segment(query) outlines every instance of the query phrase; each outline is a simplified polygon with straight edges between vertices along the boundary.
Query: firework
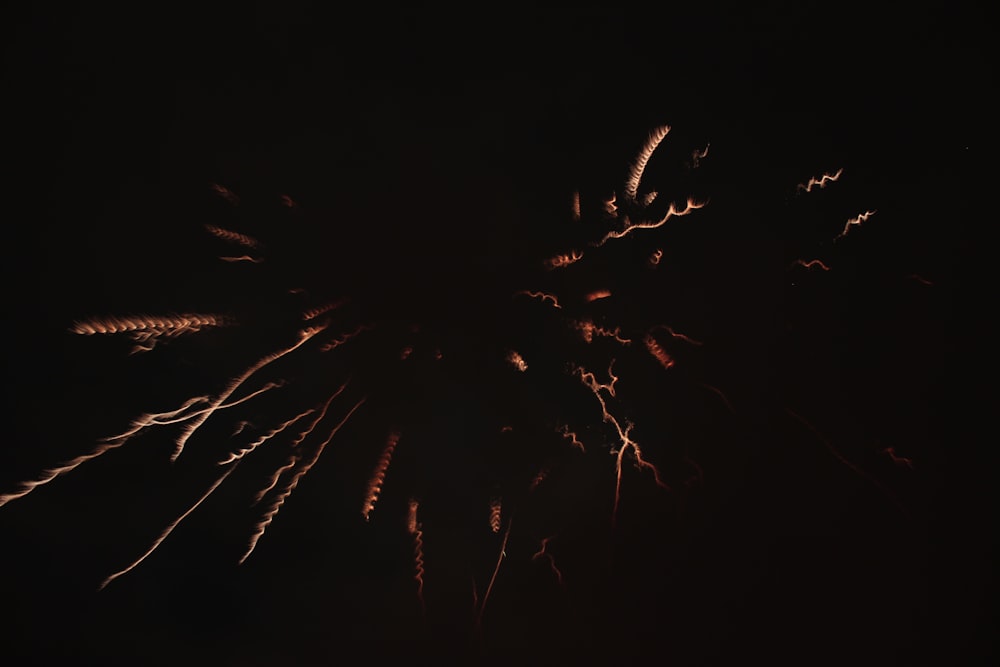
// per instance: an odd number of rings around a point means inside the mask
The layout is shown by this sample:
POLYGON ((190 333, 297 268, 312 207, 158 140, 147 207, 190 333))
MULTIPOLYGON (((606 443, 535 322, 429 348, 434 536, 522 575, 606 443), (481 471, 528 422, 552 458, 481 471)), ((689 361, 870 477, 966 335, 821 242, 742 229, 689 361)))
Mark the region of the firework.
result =
MULTIPOLYGON (((684 180, 646 189, 643 178, 667 140, 669 127, 654 128, 629 167, 620 191, 609 196, 574 191, 563 245, 540 249, 531 267, 512 266, 497 280, 504 297, 484 304, 461 288, 442 295, 442 286, 433 280, 405 290, 435 304, 445 299, 450 309, 494 313, 457 332, 437 319, 436 306, 388 309, 399 302, 368 286, 356 291, 335 280, 301 283, 302 272, 274 270, 296 264, 294 257, 271 261, 289 248, 238 229, 239 224, 204 225, 211 242, 235 246, 248 254, 216 255, 231 270, 269 271, 267 280, 281 282, 282 302, 264 299, 239 312, 94 317, 69 326, 74 335, 130 339, 132 355, 170 355, 172 345, 209 333, 245 342, 280 341, 230 364, 231 371, 212 380, 213 387, 144 413, 87 451, 50 467, 0 494, 0 506, 19 499, 97 459, 161 432, 172 438, 166 459, 179 467, 190 458, 213 472, 211 477, 127 563, 107 565, 110 574, 95 584, 103 589, 152 558, 169 536, 213 495, 239 479, 256 488, 244 501, 255 515, 235 565, 251 559, 272 525, 280 521, 295 490, 306 485, 329 449, 356 451, 354 470, 360 519, 376 531, 390 524, 410 540, 413 593, 421 616, 436 614, 455 575, 434 558, 458 560, 471 577, 474 599, 468 623, 480 633, 489 618, 509 560, 538 566, 565 592, 581 574, 563 562, 571 550, 614 539, 640 506, 671 507, 705 483, 708 474, 687 441, 677 445, 670 437, 672 422, 719 421, 739 414, 725 387, 696 369, 720 337, 708 331, 634 307, 674 279, 669 241, 675 225, 711 224, 709 199, 690 193, 711 159, 706 148, 678 147, 692 158, 684 180), (479 471, 461 465, 462 453, 433 444, 467 409, 483 416, 474 427, 458 433, 486 464, 479 471), (368 410, 399 426, 360 439, 353 426, 368 410), (441 509, 458 504, 478 509, 477 520, 444 529, 441 509), (461 554, 444 533, 475 533, 490 554, 461 554), (585 532, 568 519, 581 480, 588 480, 585 532), (471 377, 476 388, 490 388, 471 397, 461 385, 471 377), (702 413, 690 420, 681 414, 694 402, 702 413)), ((788 415, 815 435, 837 461, 879 489, 905 513, 895 494, 844 454, 804 417, 789 409, 788 415)), ((216 183, 207 186, 237 222, 252 196, 216 183)), ((814 197, 840 183, 844 169, 795 185, 795 193, 814 197)), ((832 258, 790 261, 788 269, 837 271, 832 258)), ((281 215, 304 215, 305 204, 277 194, 281 215)), ((881 448, 893 463, 910 471, 915 463, 893 447, 881 448)), ((871 210, 849 220, 835 241, 875 213, 871 210)))

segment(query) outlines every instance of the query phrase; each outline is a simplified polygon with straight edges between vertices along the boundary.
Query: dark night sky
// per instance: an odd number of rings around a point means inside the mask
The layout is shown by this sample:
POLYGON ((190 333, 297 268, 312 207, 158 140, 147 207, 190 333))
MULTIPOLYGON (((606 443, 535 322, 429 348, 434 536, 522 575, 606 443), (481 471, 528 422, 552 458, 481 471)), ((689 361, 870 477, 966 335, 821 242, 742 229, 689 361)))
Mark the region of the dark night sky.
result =
MULTIPOLYGON (((377 320, 384 330, 339 366, 288 363, 289 396, 320 400, 333 375, 352 375, 373 397, 300 485, 247 564, 234 565, 257 516, 246 504, 268 468, 248 462, 145 563, 98 594, 97 583, 132 559, 214 479, 210 452, 228 452, 222 424, 170 467, 168 433, 147 435, 0 509, 0 655, 20 664, 314 665, 363 660, 626 663, 650 659, 677 664, 971 664, 993 650, 985 626, 992 589, 992 519, 984 508, 988 461, 969 415, 990 410, 974 385, 958 381, 972 359, 977 319, 967 313, 980 237, 965 204, 984 145, 978 128, 991 76, 971 11, 883 16, 809 5, 738 11, 695 10, 425 13, 382 7, 348 16, 288 1, 197 14, 163 9, 23 11, 4 27, 8 173, 7 368, 11 436, 0 447, 0 493, 54 463, 78 455, 138 414, 215 387, 295 334, 287 287, 306 284, 316 300, 350 294, 355 321, 377 320), (595 401, 563 368, 570 361, 600 368, 601 353, 568 345, 550 313, 512 303, 511 291, 545 285, 567 296, 610 285, 618 299, 593 311, 638 328, 666 322, 705 341, 667 373, 637 353, 619 360, 624 404, 651 459, 670 471, 671 494, 628 467, 617 527, 610 527, 614 464, 595 401), (585 215, 617 188, 648 131, 663 123, 673 128, 646 172, 668 197, 710 200, 698 214, 593 254, 599 258, 564 279, 535 270, 540 260, 595 236, 568 220, 570 195, 580 189, 585 215), (128 342, 69 335, 71 322, 96 315, 214 310, 237 312, 243 326, 172 342, 146 355, 127 356, 128 342), (482 595, 500 544, 485 526, 486 502, 499 493, 515 516, 505 559, 478 635, 472 630, 472 580, 482 595), (235 228, 265 240, 270 256, 260 267, 220 265, 204 224, 235 228), (391 425, 404 432, 374 521, 358 516, 362 489, 391 425), (425 539, 427 616, 420 618, 404 511, 410 494, 420 495, 425 539), (559 419, 585 429, 589 453, 569 458, 550 428, 559 419), (795 195, 795 183, 843 166, 845 178, 814 198, 795 195), (499 358, 508 346, 534 353, 535 373, 512 379, 499 358), (565 589, 531 555, 550 534, 565 589), (868 208, 879 213, 835 245, 838 224, 868 208), (791 261, 817 256, 832 265, 829 273, 788 271, 791 261), (243 199, 234 209, 209 192, 209 183, 223 183, 243 199), (411 366, 389 362, 402 340, 415 343, 411 366), (705 480, 684 490, 686 459, 698 462, 705 480), (530 498, 524 490, 540 464, 551 474, 530 498), (711 145, 703 167, 684 169, 692 150, 711 145), (666 257, 655 273, 641 263, 658 246, 666 257), (886 446, 914 460, 913 470, 892 464, 886 446), (525 436, 498 438, 498 427, 511 420, 525 436), (299 202, 291 213, 278 204, 283 193, 299 202), (725 391, 730 412, 705 385, 725 391)), ((275 421, 288 405, 268 396, 251 418, 275 421)))

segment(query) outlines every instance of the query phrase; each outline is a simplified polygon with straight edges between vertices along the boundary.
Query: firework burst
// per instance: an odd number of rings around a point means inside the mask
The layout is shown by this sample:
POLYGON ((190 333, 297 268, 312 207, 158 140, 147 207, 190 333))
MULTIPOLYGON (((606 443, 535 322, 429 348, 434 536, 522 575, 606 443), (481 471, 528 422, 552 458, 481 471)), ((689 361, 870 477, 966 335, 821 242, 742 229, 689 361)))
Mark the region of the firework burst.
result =
MULTIPOLYGON (((481 636, 494 614, 516 614, 511 589, 530 581, 544 599, 611 580, 606 572, 629 565, 628 551, 643 543, 635 534, 675 529, 688 499, 705 484, 705 442, 732 435, 746 414, 709 358, 718 351, 737 349, 704 316, 704 301, 681 289, 685 225, 713 226, 719 218, 699 176, 713 163, 706 147, 680 145, 669 155, 670 128, 661 125, 640 145, 617 191, 579 192, 542 240, 512 254, 453 246, 457 231, 438 231, 429 247, 389 238, 374 261, 395 267, 389 274, 353 259, 348 232, 324 245, 337 211, 315 211, 286 193, 263 194, 216 183, 206 184, 204 207, 213 213, 192 253, 206 255, 219 267, 204 271, 221 284, 199 291, 196 310, 82 318, 68 326, 74 337, 121 340, 117 354, 141 360, 130 378, 169 371, 180 376, 144 409, 92 446, 0 491, 0 505, 13 503, 121 451, 142 447, 169 464, 155 473, 172 498, 128 555, 114 554, 96 588, 104 588, 156 558, 158 551, 196 510, 219 493, 240 509, 241 545, 229 544, 233 564, 251 563, 259 550, 283 548, 273 533, 287 514, 311 514, 301 490, 338 480, 337 500, 353 506, 357 522, 371 524, 368 534, 407 559, 412 620, 463 617, 467 632, 481 636), (337 467, 337 475, 313 479, 324 465, 337 467), (647 169, 656 174, 657 190, 648 186, 647 169), (413 256, 433 246, 431 257, 413 256), (639 515, 656 521, 640 526, 639 515)), ((837 462, 873 486, 906 515, 905 504, 801 414, 789 407, 786 417, 809 431, 837 462)), ((822 196, 851 178, 841 168, 787 187, 785 218, 796 218, 794 198, 822 196)), ((837 272, 836 257, 826 254, 774 263, 792 276, 837 272)), ((853 242, 874 210, 845 215, 828 241, 853 242)), ((912 470, 913 459, 883 447, 912 470)))

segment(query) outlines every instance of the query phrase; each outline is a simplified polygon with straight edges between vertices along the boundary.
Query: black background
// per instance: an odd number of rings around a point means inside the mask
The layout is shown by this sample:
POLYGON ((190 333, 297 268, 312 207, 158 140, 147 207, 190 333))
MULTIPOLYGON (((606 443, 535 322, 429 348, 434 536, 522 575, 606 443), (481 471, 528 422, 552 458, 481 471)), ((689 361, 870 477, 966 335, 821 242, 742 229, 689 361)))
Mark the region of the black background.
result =
MULTIPOLYGON (((191 12, 170 8, 25 10, 5 23, 8 376, 9 433, 0 462, 0 491, 84 450, 138 414, 212 386, 289 340, 282 294, 290 275, 324 295, 351 294, 376 320, 423 326, 420 340, 443 348, 444 372, 364 366, 370 386, 391 387, 343 433, 343 440, 302 483, 246 565, 234 564, 257 515, 245 508, 257 478, 236 476, 139 568, 98 593, 99 581, 132 559, 215 478, 210 466, 165 463, 169 435, 144 437, 0 509, 2 652, 19 664, 330 664, 345 660, 667 662, 679 664, 972 664, 993 650, 985 626, 992 581, 987 441, 971 424, 991 408, 967 377, 980 375, 978 318, 966 308, 980 269, 971 259, 983 236, 967 205, 985 149, 979 127, 991 74, 976 36, 984 18, 961 10, 897 15, 805 5, 734 10, 520 10, 479 7, 449 14, 378 6, 345 14, 288 1, 191 12), (614 468, 594 400, 576 385, 547 412, 566 351, 546 336, 540 310, 511 310, 511 289, 534 288, 532 266, 580 241, 566 210, 575 189, 591 209, 618 187, 646 133, 664 123, 673 128, 647 172, 648 182, 678 182, 664 196, 709 200, 704 210, 648 237, 610 249, 565 292, 612 284, 628 301, 605 312, 633 323, 669 323, 706 341, 668 376, 638 369, 627 394, 640 431, 678 488, 668 494, 627 468, 618 525, 610 526, 614 468), (128 343, 71 336, 68 325, 94 315, 211 310, 220 306, 248 314, 255 324, 129 358, 128 343), (588 425, 589 450, 525 499, 521 461, 533 461, 533 442, 488 436, 512 413, 531 433, 556 419, 588 425), (500 546, 485 528, 485 499, 502 487, 516 510, 505 560, 479 631, 473 627, 472 581, 481 597, 500 546), (238 226, 275 247, 273 266, 217 266, 205 223, 238 226), (360 495, 390 423, 407 426, 374 522, 360 520, 360 495), (427 615, 421 618, 412 583, 411 543, 402 526, 410 493, 424 498, 427 615), (549 380, 511 381, 492 365, 511 341, 551 356, 549 380), (814 198, 796 195, 795 184, 843 166, 845 178, 814 198), (550 534, 565 589, 531 555, 550 534), (242 197, 239 217, 209 192, 208 183, 223 183, 242 197), (704 482, 680 491, 685 455, 704 469, 704 482), (868 208, 878 214, 834 244, 844 220, 868 208), (788 270, 793 259, 824 257, 829 273, 788 270), (667 257, 655 275, 638 267, 655 246, 667 257), (711 144, 703 168, 683 170, 692 150, 711 144), (294 218, 275 203, 282 193, 300 203, 294 218), (892 464, 885 447, 914 460, 913 470, 892 464), (705 385, 725 391, 731 411, 705 385)), ((288 370, 321 382, 306 366, 288 370)))

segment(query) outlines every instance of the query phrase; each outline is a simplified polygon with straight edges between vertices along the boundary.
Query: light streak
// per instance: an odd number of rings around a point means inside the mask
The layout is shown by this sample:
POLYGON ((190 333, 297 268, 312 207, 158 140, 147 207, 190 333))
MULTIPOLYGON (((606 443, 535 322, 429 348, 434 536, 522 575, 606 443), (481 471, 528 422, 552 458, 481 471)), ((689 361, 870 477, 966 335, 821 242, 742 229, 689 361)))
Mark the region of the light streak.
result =
POLYGON ((561 309, 558 299, 555 295, 537 291, 522 290, 515 292, 515 296, 522 295, 541 300, 543 303, 547 302, 552 304, 554 308, 561 309))
POLYGON ((551 536, 542 539, 539 550, 532 556, 531 560, 536 561, 543 558, 548 561, 550 569, 556 577, 556 582, 560 587, 564 587, 563 575, 556 565, 553 555, 547 550, 549 542, 555 539, 551 536))
POLYGON ((385 476, 392 459, 393 452, 399 440, 400 435, 397 431, 390 434, 387 442, 373 474, 368 484, 366 496, 362 509, 362 514, 365 520, 368 521, 371 513, 374 509, 381 491, 385 476))
POLYGON ((814 187, 817 187, 821 189, 825 188, 828 183, 837 181, 843 173, 843 168, 839 168, 834 174, 825 173, 818 179, 812 177, 805 183, 800 183, 796 185, 796 191, 804 191, 807 193, 811 192, 814 187))
POLYGON ((807 269, 812 269, 817 268, 823 271, 830 271, 830 267, 820 260, 818 259, 809 260, 797 259, 791 264, 789 268, 793 268, 796 266, 800 266, 807 269))
POLYGON ((849 219, 845 224, 843 231, 833 239, 836 241, 846 236, 853 226, 859 226, 866 221, 872 216, 876 214, 877 210, 866 210, 866 211, 853 218, 849 219))

